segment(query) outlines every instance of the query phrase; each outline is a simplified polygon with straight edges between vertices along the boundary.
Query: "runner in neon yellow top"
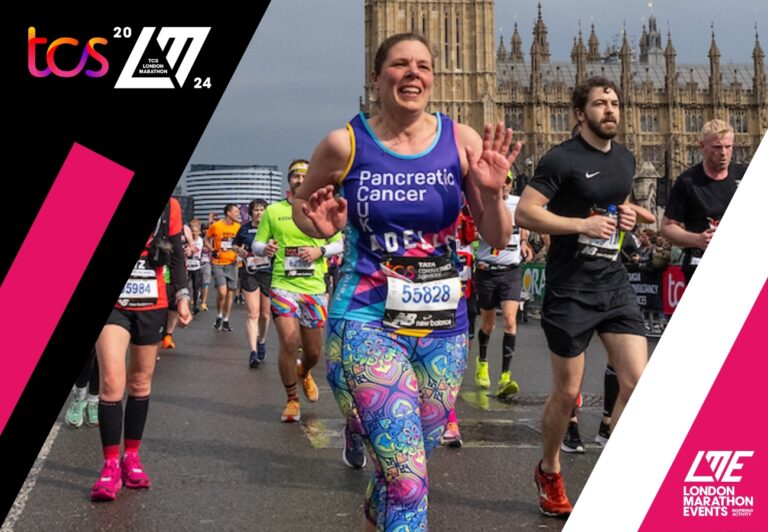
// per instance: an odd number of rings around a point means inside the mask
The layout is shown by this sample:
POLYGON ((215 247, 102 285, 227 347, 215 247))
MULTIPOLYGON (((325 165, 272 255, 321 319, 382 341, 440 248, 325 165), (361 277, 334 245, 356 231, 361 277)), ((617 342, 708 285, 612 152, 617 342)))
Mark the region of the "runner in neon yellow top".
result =
POLYGON ((327 290, 324 276, 327 271, 326 258, 340 253, 344 250, 340 232, 329 239, 312 238, 303 233, 293 221, 290 199, 301 184, 309 166, 307 160, 296 160, 289 165, 288 178, 291 193, 287 199, 268 206, 263 215, 251 248, 255 255, 274 256, 271 290, 271 310, 280 341, 279 360, 279 371, 289 399, 280 420, 288 422, 300 420, 300 407, 297 391, 297 378, 301 380, 304 393, 311 403, 318 399, 317 387, 309 371, 316 365, 320 357, 327 314, 327 290), (297 358, 300 345, 303 349, 297 364, 297 358))
POLYGON ((327 271, 326 258, 306 250, 313 248, 321 249, 329 243, 341 241, 341 232, 327 240, 314 238, 305 235, 295 224, 292 218, 292 206, 288 199, 268 205, 259 225, 255 240, 266 244, 271 240, 275 240, 278 246, 274 261, 272 287, 305 294, 321 294, 326 292, 324 276, 327 271), (314 255, 318 255, 314 260, 310 260, 314 255))

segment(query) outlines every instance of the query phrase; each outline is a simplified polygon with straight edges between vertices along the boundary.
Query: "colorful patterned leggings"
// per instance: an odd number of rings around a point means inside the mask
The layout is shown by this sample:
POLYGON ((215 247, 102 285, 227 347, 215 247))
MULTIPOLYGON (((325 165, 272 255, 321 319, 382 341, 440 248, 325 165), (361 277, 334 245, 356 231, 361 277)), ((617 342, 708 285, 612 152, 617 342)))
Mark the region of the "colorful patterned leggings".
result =
POLYGON ((434 447, 438 445, 449 413, 455 402, 466 364, 467 333, 441 338, 421 338, 399 335, 359 322, 329 319, 327 343, 327 377, 342 412, 362 435, 375 466, 375 472, 367 490, 365 512, 368 519, 377 524, 377 530, 396 531, 427 531, 428 484, 426 461, 434 447))

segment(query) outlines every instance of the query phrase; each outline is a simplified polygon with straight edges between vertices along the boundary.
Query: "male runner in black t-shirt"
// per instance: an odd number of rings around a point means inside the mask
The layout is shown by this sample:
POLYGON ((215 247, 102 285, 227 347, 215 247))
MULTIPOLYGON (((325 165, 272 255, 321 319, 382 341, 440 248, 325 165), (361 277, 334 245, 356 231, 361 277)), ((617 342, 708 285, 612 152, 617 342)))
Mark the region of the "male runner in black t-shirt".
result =
POLYGON ((623 232, 633 230, 637 214, 627 203, 635 170, 635 159, 627 149, 612 140, 618 131, 620 112, 618 87, 607 78, 593 77, 579 84, 573 91, 573 111, 581 127, 580 134, 550 150, 541 160, 533 179, 523 194, 516 213, 516 224, 534 231, 552 235, 546 270, 547 285, 542 312, 542 324, 548 343, 553 371, 553 388, 545 406, 542 422, 543 458, 536 468, 535 480, 539 489, 539 507, 547 515, 564 517, 570 514, 572 506, 566 495, 560 470, 559 451, 582 382, 585 360, 584 352, 594 332, 598 333, 608 353, 609 361, 616 371, 620 386, 619 398, 614 408, 612 421, 615 425, 647 362, 647 345, 642 315, 622 264, 618 258, 623 232))
POLYGON ((682 269, 688 284, 735 192, 737 187, 745 172, 746 167, 731 162, 733 150, 734 131, 726 122, 716 119, 705 123, 700 138, 700 147, 703 157, 702 162, 690 167, 677 178, 673 186, 661 227, 661 235, 684 250, 683 265, 682 269))

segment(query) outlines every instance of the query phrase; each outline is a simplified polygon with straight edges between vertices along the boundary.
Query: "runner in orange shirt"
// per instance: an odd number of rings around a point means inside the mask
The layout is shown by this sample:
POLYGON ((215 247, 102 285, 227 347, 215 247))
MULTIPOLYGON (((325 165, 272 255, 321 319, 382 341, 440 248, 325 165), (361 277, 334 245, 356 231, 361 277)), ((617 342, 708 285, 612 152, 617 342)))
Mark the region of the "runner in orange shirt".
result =
POLYGON ((217 291, 217 316, 214 327, 218 330, 232 331, 230 323, 230 316, 234 295, 238 287, 237 253, 233 248, 233 241, 240 228, 240 209, 234 204, 227 204, 224 208, 224 219, 212 223, 207 231, 205 245, 212 252, 212 275, 217 291))

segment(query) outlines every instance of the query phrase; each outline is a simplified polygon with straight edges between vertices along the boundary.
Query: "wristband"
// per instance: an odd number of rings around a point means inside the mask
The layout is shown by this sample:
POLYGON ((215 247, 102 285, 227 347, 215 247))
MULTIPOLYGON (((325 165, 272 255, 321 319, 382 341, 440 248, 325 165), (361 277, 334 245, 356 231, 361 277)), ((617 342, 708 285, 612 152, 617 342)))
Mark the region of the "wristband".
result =
POLYGON ((321 256, 324 257, 326 256, 326 248, 323 246, 320 247, 321 252, 321 256))

